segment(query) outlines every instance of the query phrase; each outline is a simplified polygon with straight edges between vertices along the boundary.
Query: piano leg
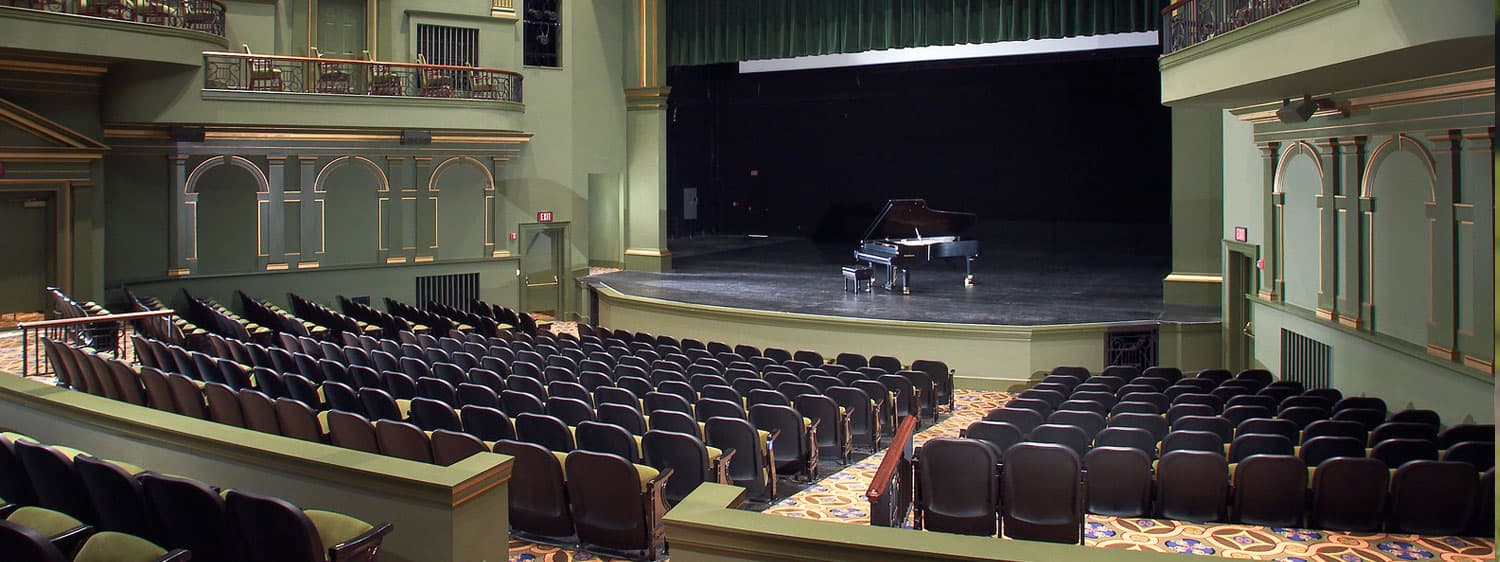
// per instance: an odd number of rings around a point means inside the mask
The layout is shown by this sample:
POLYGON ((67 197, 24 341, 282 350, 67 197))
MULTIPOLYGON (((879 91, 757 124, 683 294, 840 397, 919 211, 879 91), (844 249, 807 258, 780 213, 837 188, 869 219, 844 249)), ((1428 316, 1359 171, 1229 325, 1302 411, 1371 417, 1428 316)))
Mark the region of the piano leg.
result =
POLYGON ((902 291, 903 295, 910 295, 909 286, 909 269, 904 268, 901 269, 902 285, 902 291))
POLYGON ((973 258, 969 257, 965 259, 966 271, 966 276, 963 284, 967 287, 972 287, 974 284, 974 277, 972 273, 972 264, 973 258))

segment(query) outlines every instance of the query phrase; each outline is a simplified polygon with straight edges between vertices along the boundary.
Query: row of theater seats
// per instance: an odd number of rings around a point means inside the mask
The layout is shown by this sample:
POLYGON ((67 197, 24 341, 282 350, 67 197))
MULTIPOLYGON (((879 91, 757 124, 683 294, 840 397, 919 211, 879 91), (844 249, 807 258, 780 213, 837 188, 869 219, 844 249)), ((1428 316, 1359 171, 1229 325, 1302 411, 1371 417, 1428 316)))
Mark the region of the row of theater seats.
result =
POLYGON ((393 530, 390 523, 374 525, 337 512, 301 509, 284 500, 240 490, 216 490, 200 482, 147 470, 127 463, 102 459, 72 448, 45 445, 23 434, 0 433, 0 504, 7 521, 0 523, 0 555, 9 560, 48 562, 71 559, 77 562, 181 562, 186 560, 264 562, 374 562, 384 537, 393 530))
POLYGON ((240 291, 236 292, 247 321, 257 323, 270 328, 277 333, 287 333, 299 336, 327 339, 330 335, 331 329, 311 320, 302 319, 295 316, 271 302, 260 299, 255 299, 240 291))
MULTIPOLYGON (((362 346, 345 346, 304 338, 281 337, 283 346, 303 350, 299 353, 214 338, 215 347, 228 347, 215 353, 269 365, 271 370, 295 370, 311 380, 334 380, 355 388, 384 385, 396 398, 409 398, 420 392, 436 398, 483 394, 483 388, 465 387, 465 383, 501 389, 500 396, 510 414, 538 409, 525 407, 529 401, 504 389, 548 399, 540 379, 552 379, 546 386, 575 390, 571 397, 592 401, 590 396, 570 383, 580 380, 589 392, 601 386, 619 385, 633 391, 638 399, 654 400, 646 394, 659 389, 694 404, 702 394, 749 406, 762 401, 790 405, 799 395, 827 393, 835 403, 810 398, 803 402, 822 402, 828 412, 842 406, 853 421, 852 435, 876 449, 881 420, 907 414, 914 392, 932 396, 930 380, 923 371, 905 371, 871 380, 884 369, 869 366, 833 377, 820 368, 802 367, 802 373, 817 386, 806 385, 785 366, 770 363, 764 376, 770 380, 789 379, 772 388, 749 363, 727 369, 713 357, 700 357, 687 367, 668 358, 653 360, 650 376, 641 366, 646 360, 634 355, 621 355, 613 370, 608 365, 616 358, 605 353, 583 362, 599 366, 575 375, 571 357, 561 351, 544 358, 532 349, 550 349, 550 344, 490 339, 488 349, 473 341, 415 335, 416 344, 361 338, 353 339, 362 346), (447 350, 466 349, 486 354, 477 362, 485 368, 474 367, 473 353, 447 350), (429 379, 444 379, 455 389, 439 389, 440 383, 429 379), (690 383, 684 383, 682 371, 694 372, 690 383), (498 376, 513 369, 519 377, 498 376), (399 360, 385 349, 403 353, 399 360), (543 371, 533 361, 549 364, 543 371)), ((844 431, 824 432, 821 445, 835 458, 846 459, 848 441, 844 431)), ((238 386, 233 368, 222 377, 217 367, 200 367, 201 379, 238 386)), ((179 351, 176 358, 159 357, 162 364, 178 363, 178 369, 192 374, 194 362, 179 351)), ((560 337, 564 351, 579 351, 578 342, 560 337)), ((844 423, 831 420, 824 428, 842 428, 844 423)), ((147 361, 159 352, 144 352, 140 356, 147 361)))
MULTIPOLYGON (((184 414, 339 445, 375 441, 351 436, 341 440, 341 434, 352 435, 357 431, 339 423, 339 414, 355 414, 367 419, 414 422, 408 433, 442 430, 471 432, 486 442, 517 436, 561 452, 572 451, 574 429, 596 424, 618 429, 593 438, 597 442, 616 435, 641 436, 649 428, 670 428, 716 444, 746 452, 733 465, 734 480, 758 492, 766 490, 774 494, 774 469, 766 455, 773 438, 768 431, 755 431, 739 402, 720 401, 716 410, 711 398, 696 406, 678 395, 650 392, 643 401, 624 388, 601 387, 592 392, 577 383, 556 380, 544 387, 541 382, 518 375, 453 385, 447 380, 426 376, 413 379, 404 373, 388 372, 378 379, 372 370, 357 366, 347 370, 365 375, 349 380, 338 374, 318 384, 299 374, 283 374, 259 367, 253 371, 256 387, 227 385, 222 381, 200 381, 202 398, 193 379, 180 374, 167 374, 163 385, 155 367, 149 364, 138 373, 150 402, 151 388, 165 386, 174 410, 184 414), (711 423, 716 411, 732 418, 711 423), (321 417, 327 437, 315 430, 321 417), (489 384, 504 389, 497 394, 489 384)), ((761 408, 760 423, 777 429, 791 427, 781 449, 807 456, 810 439, 803 439, 798 415, 784 404, 777 408, 761 408)), ((157 356, 165 346, 147 340, 135 341, 141 358, 157 356)), ((415 454, 382 447, 379 452, 433 463, 424 446, 415 454)), ((698 481, 685 476, 677 480, 683 488, 671 490, 674 500, 698 481)), ((578 442, 586 448, 590 436, 602 434, 578 431, 578 442)), ((639 449, 632 440, 608 450, 639 449)), ((220 373, 217 365, 199 372, 220 373)), ((195 358, 225 363, 197 353, 195 358)), ((397 432, 401 426, 391 425, 389 432, 397 432)), ((638 451, 626 458, 640 459, 638 451)), ((469 374, 485 375, 478 368, 469 374)))
MULTIPOLYGON (((703 481, 732 483, 731 476, 759 486, 774 486, 775 475, 769 464, 769 448, 776 435, 757 431, 742 419, 713 418, 702 424, 679 412, 656 412, 649 418, 655 428, 636 436, 617 425, 587 420, 572 428, 553 416, 525 412, 512 419, 496 408, 465 404, 459 411, 441 401, 419 397, 399 405, 386 394, 389 410, 412 410, 411 418, 379 419, 373 423, 359 413, 335 409, 318 412, 303 402, 286 397, 273 398, 253 388, 233 389, 224 384, 199 382, 177 373, 163 373, 151 366, 136 371, 125 363, 49 341, 59 372, 82 368, 69 374, 76 381, 117 373, 136 377, 134 384, 145 405, 255 430, 427 463, 452 464, 486 450, 518 457, 511 478, 511 527, 530 539, 609 552, 654 556, 663 546, 660 520, 668 501, 675 503, 703 481), (748 474, 732 474, 728 468, 739 451, 745 451, 748 474), (621 496, 623 473, 640 486, 640 495, 621 496), (703 445, 705 435, 712 443, 738 446, 721 450, 703 445)), ((365 388, 359 393, 366 398, 385 394, 381 389, 365 388)), ((320 390, 341 388, 342 384, 326 380, 320 390)), ((153 345, 139 340, 137 346, 153 345)))
POLYGON ((1377 398, 1344 398, 1333 389, 1303 390, 1293 382, 1273 381, 1265 371, 1247 371, 1233 377, 1216 370, 1186 380, 1174 369, 1152 368, 1143 373, 1126 368, 1109 368, 1106 375, 1088 377, 1087 371, 1065 368, 1036 385, 961 433, 979 443, 966 454, 975 459, 985 456, 976 446, 993 453, 998 467, 1010 467, 1009 450, 1020 442, 1059 447, 1094 472, 1083 496, 1089 512, 1121 516, 1153 515, 1195 521, 1226 521, 1289 527, 1303 526, 1350 531, 1389 530, 1435 534, 1486 533, 1493 516, 1473 500, 1477 494, 1493 494, 1493 425, 1454 426, 1439 433, 1437 416, 1416 412, 1400 413, 1372 428, 1349 419, 1320 419, 1303 426, 1294 418, 1250 417, 1236 425, 1220 414, 1225 404, 1212 392, 1162 392, 1174 388, 1209 389, 1234 388, 1229 404, 1279 398, 1284 411, 1326 405, 1331 411, 1370 410, 1385 420, 1385 404, 1377 398), (1444 501, 1453 506, 1440 517, 1423 511, 1444 501), (1443 445, 1442 461, 1438 461, 1438 443, 1443 445))
MULTIPOLYGON (((1270 380, 1270 373, 1250 370, 1231 378, 1212 370, 1193 378, 1174 381, 1172 372, 1158 368, 1141 377, 1106 375, 1080 380, 1076 375, 1054 374, 986 416, 987 421, 1011 423, 1027 438, 1067 444, 1081 455, 1104 434, 1103 444, 1143 447, 1150 443, 1160 454, 1176 449, 1219 450, 1229 454, 1232 462, 1254 453, 1299 454, 1311 467, 1332 456, 1371 456, 1395 467, 1412 460, 1447 460, 1469 462, 1480 472, 1493 466, 1493 425, 1459 425, 1441 431, 1441 419, 1431 410, 1407 410, 1387 416, 1386 403, 1375 397, 1344 397, 1335 389, 1302 389, 1299 382, 1270 380), (1226 404, 1218 394, 1197 392, 1167 392, 1176 389, 1201 390, 1210 385, 1214 391, 1233 389, 1226 404), (1151 438, 1120 430, 1108 431, 1118 427, 1145 430, 1151 438), (1261 436, 1233 447, 1245 435, 1261 436)), ((1010 432, 976 428, 1001 438, 1010 432)))

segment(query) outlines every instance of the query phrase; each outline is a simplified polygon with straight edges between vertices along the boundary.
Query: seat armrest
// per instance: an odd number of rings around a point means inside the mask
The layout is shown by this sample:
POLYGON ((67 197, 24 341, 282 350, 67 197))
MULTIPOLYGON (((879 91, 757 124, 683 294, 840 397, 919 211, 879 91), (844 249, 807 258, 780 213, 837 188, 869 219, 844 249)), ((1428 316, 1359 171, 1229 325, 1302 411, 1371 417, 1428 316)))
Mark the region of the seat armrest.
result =
POLYGON ((393 530, 393 523, 386 522, 376 526, 370 530, 354 538, 328 548, 328 559, 332 562, 372 562, 378 558, 379 549, 384 536, 393 530))
POLYGON ((731 484, 733 483, 729 476, 729 470, 730 464, 737 451, 735 448, 728 448, 723 450, 720 456, 714 461, 713 470, 716 482, 723 484, 731 484))

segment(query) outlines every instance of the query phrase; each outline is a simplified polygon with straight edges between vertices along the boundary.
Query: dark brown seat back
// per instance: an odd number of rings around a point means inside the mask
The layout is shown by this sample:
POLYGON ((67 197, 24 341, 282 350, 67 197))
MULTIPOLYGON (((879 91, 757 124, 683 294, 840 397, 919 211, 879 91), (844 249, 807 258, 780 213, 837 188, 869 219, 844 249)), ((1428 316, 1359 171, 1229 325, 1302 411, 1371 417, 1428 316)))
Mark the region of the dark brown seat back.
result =
POLYGON ((992 536, 998 533, 998 515, 1000 504, 1000 451, 987 441, 939 437, 927 441, 918 451, 917 495, 919 499, 916 506, 919 528, 952 533, 986 536, 992 536))
POLYGON ((331 410, 328 414, 329 433, 330 441, 335 446, 372 453, 379 454, 378 440, 374 427, 368 419, 356 413, 339 410, 331 410))
POLYGON ((494 445, 494 452, 514 457, 509 496, 509 518, 512 529, 520 533, 556 539, 571 537, 574 533, 574 524, 569 505, 563 470, 561 465, 551 451, 539 445, 511 440, 501 440, 494 445))
POLYGON ((1312 496, 1307 523, 1309 528, 1356 532, 1374 532, 1380 530, 1385 509, 1389 475, 1386 465, 1377 459, 1344 457, 1328 459, 1315 469, 1311 486, 1312 496))
POLYGON ((1082 460, 1088 472, 1086 483, 1086 511, 1093 514, 1120 517, 1138 517, 1150 515, 1152 477, 1151 466, 1152 457, 1145 452, 1134 448, 1105 446, 1098 446, 1091 450, 1082 460))
POLYGON ((1005 469, 1002 476, 1004 497, 1002 529, 1005 536, 1022 540, 1035 540, 1073 544, 1082 544, 1083 500, 1080 481, 1081 469, 1079 457, 1072 450, 1062 445, 1038 443, 1019 443, 1004 453, 1005 469))
POLYGON ((390 420, 377 420, 375 424, 378 445, 382 454, 419 462, 432 463, 433 461, 429 437, 418 427, 409 423, 390 420))
POLYGON ((1454 535, 1462 533, 1468 529, 1476 508, 1475 504, 1479 495, 1479 473, 1468 463, 1425 460, 1415 460, 1406 463, 1396 470, 1391 483, 1391 510, 1387 528, 1388 532, 1428 535, 1454 535))
POLYGON ((1157 468, 1157 515, 1164 518, 1194 522, 1223 521, 1225 516, 1228 482, 1227 463, 1222 453, 1186 450, 1180 450, 1163 454, 1157 468))
MULTIPOLYGON (((1299 458, 1290 454, 1290 442, 1286 442, 1289 454, 1257 454, 1240 461, 1234 473, 1233 523, 1237 523, 1273 527, 1302 527, 1303 509, 1308 478, 1306 467, 1299 458)), ((1265 436, 1285 441, 1283 436, 1265 436)))
POLYGON ((579 541, 591 549, 612 553, 630 553, 648 560, 655 559, 662 542, 660 534, 653 532, 659 525, 666 506, 659 504, 660 494, 653 496, 642 490, 639 473, 634 466, 623 458, 606 453, 576 451, 569 454, 565 464, 567 485, 579 541))
POLYGON ((488 447, 475 436, 465 433, 440 429, 433 432, 430 437, 431 447, 435 464, 446 466, 452 465, 480 452, 489 452, 488 447))

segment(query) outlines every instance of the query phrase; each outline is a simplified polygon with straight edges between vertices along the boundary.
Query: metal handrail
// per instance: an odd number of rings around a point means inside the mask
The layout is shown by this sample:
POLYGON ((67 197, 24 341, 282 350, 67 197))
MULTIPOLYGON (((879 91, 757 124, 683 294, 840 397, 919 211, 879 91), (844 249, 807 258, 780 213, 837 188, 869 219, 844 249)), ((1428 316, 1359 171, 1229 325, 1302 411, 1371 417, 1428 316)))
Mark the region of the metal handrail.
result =
POLYGON ((204 89, 286 93, 356 95, 406 97, 478 99, 521 102, 523 76, 517 72, 494 68, 388 61, 374 61, 337 58, 208 51, 204 53, 204 89))
POLYGON ((51 374, 50 367, 42 350, 41 338, 49 338, 70 343, 86 344, 85 335, 97 341, 107 341, 117 358, 126 361, 131 361, 132 347, 128 345, 130 332, 136 323, 159 319, 169 321, 175 313, 172 309, 97 316, 85 316, 19 323, 18 327, 22 332, 22 376, 35 376, 51 374))
POLYGON ((198 31, 221 37, 225 37, 225 6, 217 0, 0 0, 0 5, 43 11, 109 19, 198 31))
POLYGON ((1176 0, 1161 10, 1162 23, 1161 28, 1163 54, 1168 54, 1212 39, 1220 35, 1257 22, 1314 0, 1176 0))

